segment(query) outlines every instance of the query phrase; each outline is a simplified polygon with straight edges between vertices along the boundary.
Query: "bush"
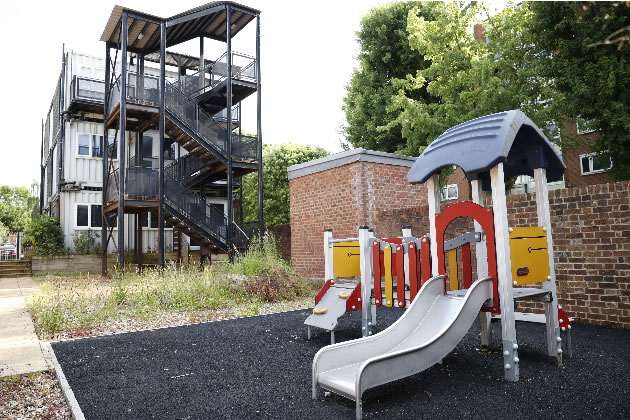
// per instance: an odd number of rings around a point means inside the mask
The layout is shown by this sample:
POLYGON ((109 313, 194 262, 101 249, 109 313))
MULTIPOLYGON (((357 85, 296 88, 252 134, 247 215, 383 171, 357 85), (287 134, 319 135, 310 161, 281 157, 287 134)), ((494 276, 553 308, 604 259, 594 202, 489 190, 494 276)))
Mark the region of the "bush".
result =
POLYGON ((39 216, 31 220, 28 224, 25 231, 25 242, 32 244, 32 251, 34 255, 47 256, 61 255, 65 253, 64 242, 64 235, 62 231, 57 218, 49 217, 40 214, 39 216))
POLYGON ((84 255, 91 253, 92 251, 96 252, 99 250, 99 246, 96 242, 96 239, 100 239, 100 235, 96 232, 92 230, 84 230, 72 234, 75 251, 79 254, 84 255))

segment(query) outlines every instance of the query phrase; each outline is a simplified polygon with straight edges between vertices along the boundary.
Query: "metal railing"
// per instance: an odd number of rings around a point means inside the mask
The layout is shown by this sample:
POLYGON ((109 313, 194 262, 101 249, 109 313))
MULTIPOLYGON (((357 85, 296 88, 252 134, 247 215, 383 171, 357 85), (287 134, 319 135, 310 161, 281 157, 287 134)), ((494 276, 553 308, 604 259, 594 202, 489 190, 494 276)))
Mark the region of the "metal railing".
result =
POLYGON ((192 227, 201 230, 207 235, 204 236, 210 235, 224 245, 227 243, 227 218, 225 214, 216 208, 207 203, 204 199, 187 188, 171 176, 169 172, 165 171, 165 193, 164 197, 165 203, 179 213, 186 219, 182 221, 192 227))
POLYGON ((185 125, 199 136, 201 140, 207 142, 206 146, 210 145, 222 152, 226 151, 227 132, 220 124, 202 110, 179 90, 173 83, 167 82, 165 92, 165 109, 175 116, 185 125))
MULTIPOLYGON (((199 71, 193 74, 185 76, 182 80, 182 90, 188 97, 193 98, 212 89, 227 78, 227 52, 219 57, 216 61, 204 69, 203 76, 199 71)), ((256 82, 258 74, 257 65, 255 57, 236 52, 232 52, 232 64, 231 73, 232 79, 256 82)))
POLYGON ((85 100, 99 103, 103 103, 105 92, 105 81, 79 76, 74 76, 71 83, 71 101, 77 100, 85 100))
MULTIPOLYGON (((126 100, 129 102, 155 106, 159 106, 159 89, 160 85, 158 77, 145 74, 144 75, 133 72, 127 72, 127 85, 126 100)), ((121 87, 120 75, 112 82, 111 91, 111 95, 108 104, 108 115, 120 103, 121 87)))
POLYGON ((234 158, 246 160, 258 160, 258 138, 255 136, 240 135, 232 134, 232 157, 234 158))
POLYGON ((105 199, 106 203, 110 203, 119 200, 119 169, 115 169, 109 176, 105 192, 105 199))

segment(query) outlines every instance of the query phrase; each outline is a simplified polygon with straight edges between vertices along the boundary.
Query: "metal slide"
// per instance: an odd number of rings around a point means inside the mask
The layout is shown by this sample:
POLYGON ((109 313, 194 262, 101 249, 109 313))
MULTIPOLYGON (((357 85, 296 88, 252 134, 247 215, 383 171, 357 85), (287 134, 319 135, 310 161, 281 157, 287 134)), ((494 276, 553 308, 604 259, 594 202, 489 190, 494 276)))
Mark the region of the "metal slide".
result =
POLYGON ((357 420, 362 417, 362 409, 361 396, 366 389, 397 380, 420 372, 439 362, 452 351, 469 330, 485 302, 492 297, 492 277, 478 280, 469 288, 465 296, 444 295, 444 276, 437 276, 426 282, 409 308, 395 323, 385 330, 373 336, 349 341, 324 347, 316 355, 313 362, 313 399, 317 398, 317 385, 321 387, 356 401, 357 420))

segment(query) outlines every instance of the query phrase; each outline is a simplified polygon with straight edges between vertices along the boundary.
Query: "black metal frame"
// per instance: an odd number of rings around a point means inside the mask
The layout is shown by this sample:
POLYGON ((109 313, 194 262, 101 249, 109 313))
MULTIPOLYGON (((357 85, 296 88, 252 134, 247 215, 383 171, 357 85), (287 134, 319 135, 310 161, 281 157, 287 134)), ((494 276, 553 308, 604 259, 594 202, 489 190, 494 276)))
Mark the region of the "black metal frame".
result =
MULTIPOLYGON (((253 148, 240 133, 240 114, 238 124, 238 134, 232 132, 236 127, 233 122, 232 31, 231 22, 234 11, 248 14, 248 21, 256 18, 256 83, 250 83, 257 91, 257 131, 256 162, 237 162, 236 168, 256 168, 259 173, 259 220, 260 232, 264 230, 263 209, 261 109, 260 84, 260 14, 227 2, 216 6, 168 19, 161 19, 124 9, 116 30, 120 30, 120 46, 106 41, 106 66, 104 105, 104 140, 109 138, 109 124, 115 125, 116 120, 110 120, 109 108, 115 109, 116 103, 112 103, 113 81, 119 84, 117 129, 118 135, 115 140, 119 148, 119 169, 112 172, 109 151, 103 156, 103 209, 102 246, 103 252, 102 273, 107 274, 107 248, 112 231, 108 232, 106 207, 110 204, 110 211, 117 207, 117 223, 118 227, 117 248, 119 266, 124 266, 125 212, 143 214, 147 210, 137 196, 131 197, 128 193, 125 178, 129 170, 137 168, 126 168, 126 140, 127 120, 130 110, 132 118, 139 113, 151 111, 147 107, 128 102, 128 53, 136 53, 139 67, 135 89, 144 91, 144 51, 134 47, 136 40, 129 45, 129 19, 134 19, 134 28, 142 20, 145 26, 150 23, 159 25, 159 61, 160 65, 159 88, 159 115, 149 124, 137 124, 137 139, 142 137, 141 131, 157 124, 159 131, 159 150, 157 174, 157 206, 150 210, 158 213, 158 232, 159 266, 164 267, 164 234, 165 216, 174 215, 192 231, 201 225, 173 205, 173 187, 166 188, 164 176, 168 174, 169 184, 173 182, 173 176, 181 175, 178 168, 169 174, 165 164, 164 148, 167 131, 167 121, 181 133, 176 140, 170 130, 170 137, 184 147, 194 141, 194 150, 189 149, 189 154, 198 157, 205 154, 211 157, 211 161, 223 164, 226 172, 227 212, 225 224, 225 243, 209 231, 197 230, 198 234, 226 251, 232 261, 236 247, 235 241, 241 242, 249 237, 234 221, 233 213, 234 187, 234 157, 253 158, 253 148), (181 104, 167 87, 166 74, 166 46, 181 41, 176 34, 171 34, 175 39, 169 43, 167 39, 167 29, 178 24, 187 25, 177 32, 193 30, 218 10, 226 10, 223 21, 226 47, 226 79, 224 88, 226 121, 222 127, 210 115, 207 119, 204 111, 189 99, 194 106, 196 126, 191 128, 186 120, 192 109, 186 101, 181 104), (214 131, 213 120, 225 133, 225 150, 204 139, 200 127, 204 120, 214 131), (115 58, 112 66, 110 51, 112 47, 121 52, 121 72, 117 79, 115 73, 115 58), (112 204, 106 191, 119 186, 117 193, 117 204, 112 204), (239 146, 233 149, 233 141, 244 142, 239 146), (137 206, 134 210, 125 206, 137 206), (118 177, 113 183, 112 176, 118 177), (169 103, 176 108, 169 108, 169 103), (233 152, 240 154, 233 157, 233 152)), ((203 75, 206 62, 204 58, 204 38, 200 37, 199 72, 203 75)), ((193 195, 181 178, 178 184, 183 194, 193 195)), ((211 214, 213 210, 202 198, 198 196, 199 205, 209 207, 204 213, 211 214)), ((140 215, 136 222, 136 238, 141 237, 140 215)), ((209 176, 200 185, 202 197, 205 190, 205 182, 213 177, 209 176)), ((177 59, 178 75, 182 75, 181 59, 177 59)), ((157 42, 157 35, 153 33, 151 43, 157 42)), ((136 258, 141 265, 141 252, 136 258)), ((236 18, 239 23, 245 22, 240 18, 236 18)), ((134 245, 139 246, 137 238, 134 245)))

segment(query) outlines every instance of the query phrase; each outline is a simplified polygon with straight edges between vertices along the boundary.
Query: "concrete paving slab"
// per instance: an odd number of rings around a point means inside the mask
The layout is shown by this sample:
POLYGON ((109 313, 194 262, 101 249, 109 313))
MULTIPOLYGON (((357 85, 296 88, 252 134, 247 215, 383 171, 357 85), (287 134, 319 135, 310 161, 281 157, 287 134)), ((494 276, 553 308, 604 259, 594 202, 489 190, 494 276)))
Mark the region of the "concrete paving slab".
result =
POLYGON ((39 286, 29 277, 0 279, 0 377, 36 372, 50 369, 52 366, 46 343, 39 340, 36 335, 30 315, 26 309, 26 298, 37 292, 39 286))

